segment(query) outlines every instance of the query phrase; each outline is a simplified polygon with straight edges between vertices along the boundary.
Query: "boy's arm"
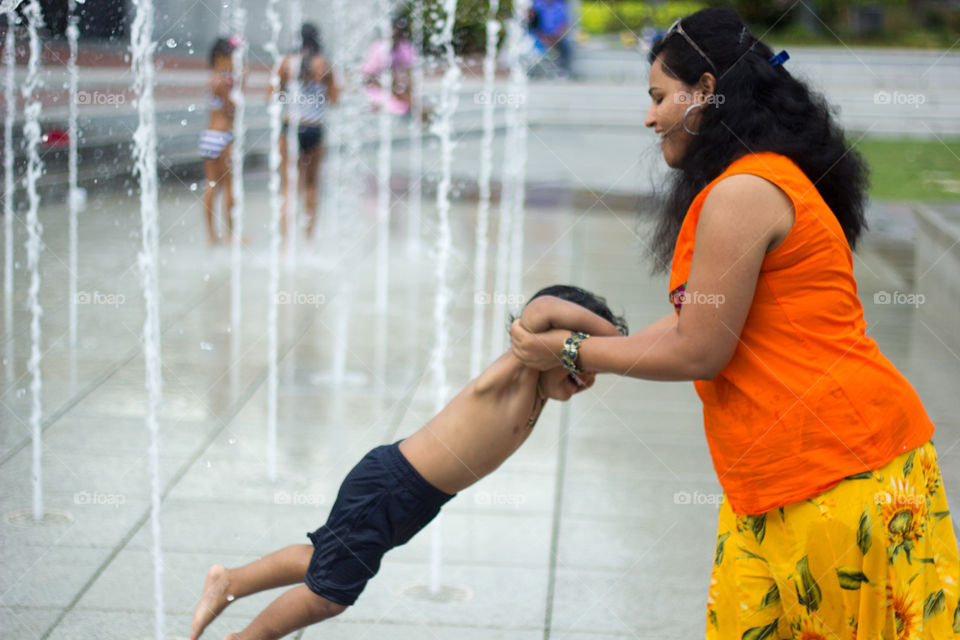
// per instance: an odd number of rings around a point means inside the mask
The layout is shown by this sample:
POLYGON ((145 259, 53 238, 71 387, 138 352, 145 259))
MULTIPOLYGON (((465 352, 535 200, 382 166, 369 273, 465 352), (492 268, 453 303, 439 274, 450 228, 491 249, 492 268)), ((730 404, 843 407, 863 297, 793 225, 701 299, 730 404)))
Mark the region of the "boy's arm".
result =
POLYGON ((520 317, 520 323, 527 330, 533 333, 537 333, 553 329, 565 329, 573 331, 583 331, 592 335, 603 336, 620 336, 617 328, 610 322, 580 305, 554 296, 541 296, 527 304, 520 317))
MULTIPOLYGON (((474 393, 481 395, 506 389, 520 382, 526 368, 513 354, 512 351, 507 351, 481 373, 472 383, 474 393)), ((539 371, 528 370, 528 376, 531 371, 539 377, 539 371)))

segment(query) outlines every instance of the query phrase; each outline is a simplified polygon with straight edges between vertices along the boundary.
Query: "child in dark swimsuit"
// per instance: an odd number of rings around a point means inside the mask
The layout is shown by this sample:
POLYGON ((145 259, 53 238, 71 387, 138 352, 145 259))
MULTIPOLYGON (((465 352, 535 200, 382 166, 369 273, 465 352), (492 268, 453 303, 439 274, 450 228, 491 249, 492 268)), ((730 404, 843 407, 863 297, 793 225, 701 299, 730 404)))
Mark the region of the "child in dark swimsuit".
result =
MULTIPOLYGON (((311 624, 336 616, 354 603, 370 578, 378 572, 382 556, 391 548, 404 544, 431 521, 448 500, 500 466, 528 437, 548 398, 564 401, 595 383, 595 372, 575 371, 576 355, 563 366, 541 372, 523 366, 509 350, 463 389, 435 418, 405 440, 373 449, 356 465, 343 482, 326 524, 308 535, 313 544, 291 545, 239 568, 211 567, 193 619, 192 640, 233 600, 267 589, 305 582, 282 594, 240 633, 227 636, 230 640, 279 638, 311 624)), ((572 286, 557 285, 539 291, 524 310, 521 321, 531 332, 563 327, 600 335, 626 335, 626 323, 613 315, 602 298, 572 286)))
POLYGON ((223 190, 223 216, 226 228, 225 242, 229 242, 232 234, 232 176, 230 160, 230 147, 233 137, 234 105, 229 95, 234 85, 232 57, 234 46, 228 38, 218 38, 211 51, 212 76, 209 84, 211 95, 208 105, 210 110, 208 128, 202 132, 199 142, 199 151, 204 160, 206 187, 204 198, 205 217, 209 244, 214 246, 218 239, 214 224, 213 206, 217 192, 223 190))

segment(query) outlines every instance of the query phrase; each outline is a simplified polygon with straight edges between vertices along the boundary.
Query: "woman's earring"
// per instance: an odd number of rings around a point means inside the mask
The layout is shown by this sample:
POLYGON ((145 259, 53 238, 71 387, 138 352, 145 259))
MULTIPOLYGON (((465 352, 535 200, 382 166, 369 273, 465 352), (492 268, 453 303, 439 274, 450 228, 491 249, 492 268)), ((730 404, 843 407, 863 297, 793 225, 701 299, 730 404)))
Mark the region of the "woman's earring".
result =
POLYGON ((682 126, 685 131, 689 134, 695 136, 701 135, 700 133, 691 130, 687 127, 686 122, 687 117, 692 109, 698 107, 702 107, 702 104, 691 104, 686 110, 682 119, 682 126))

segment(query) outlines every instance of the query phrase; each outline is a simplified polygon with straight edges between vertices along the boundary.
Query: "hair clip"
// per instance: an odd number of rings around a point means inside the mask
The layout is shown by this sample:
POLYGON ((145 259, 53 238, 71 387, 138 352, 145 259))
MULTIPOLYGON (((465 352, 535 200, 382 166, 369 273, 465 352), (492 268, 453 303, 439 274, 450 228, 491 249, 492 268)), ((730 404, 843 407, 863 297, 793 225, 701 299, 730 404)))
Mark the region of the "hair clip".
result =
POLYGON ((782 65, 791 58, 786 50, 781 50, 779 53, 769 59, 769 63, 773 66, 782 65))

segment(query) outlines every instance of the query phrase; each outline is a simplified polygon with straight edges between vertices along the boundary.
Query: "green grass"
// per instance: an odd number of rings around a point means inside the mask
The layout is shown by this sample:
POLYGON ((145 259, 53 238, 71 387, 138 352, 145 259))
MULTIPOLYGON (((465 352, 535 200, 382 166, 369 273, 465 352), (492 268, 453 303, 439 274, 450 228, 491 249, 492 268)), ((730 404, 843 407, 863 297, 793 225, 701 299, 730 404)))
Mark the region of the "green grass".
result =
MULTIPOLYGON (((802 46, 841 47, 892 48, 948 49, 956 42, 956 34, 949 31, 917 28, 858 36, 836 26, 815 34, 809 32, 797 24, 766 34, 763 39, 777 47, 802 46)), ((755 28, 754 33, 764 33, 763 28, 755 28)))
POLYGON ((924 140, 863 140, 856 146, 871 167, 871 197, 878 199, 907 200, 960 201, 960 139, 946 139, 942 142, 935 139, 930 141, 924 140))

